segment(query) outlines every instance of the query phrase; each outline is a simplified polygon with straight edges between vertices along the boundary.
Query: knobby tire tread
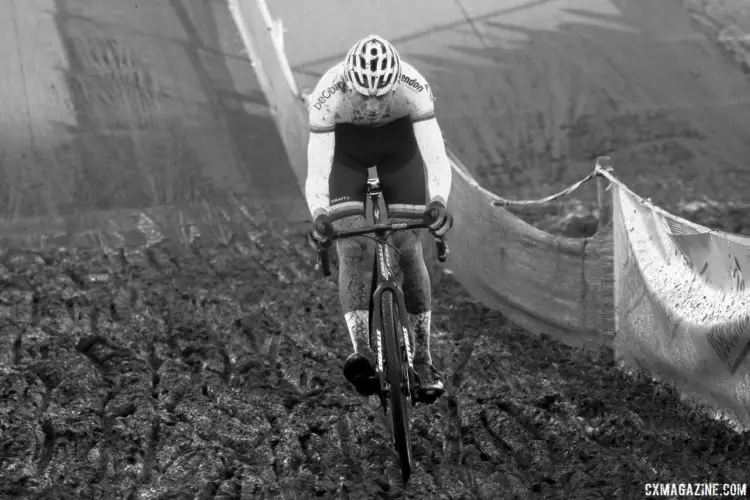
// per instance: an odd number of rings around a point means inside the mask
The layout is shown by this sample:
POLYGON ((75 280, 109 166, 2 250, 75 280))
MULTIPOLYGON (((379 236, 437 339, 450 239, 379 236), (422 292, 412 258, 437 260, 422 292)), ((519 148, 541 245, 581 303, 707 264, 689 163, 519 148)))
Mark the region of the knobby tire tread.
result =
POLYGON ((401 383, 408 374, 402 374, 403 366, 400 346, 397 340, 396 325, 396 317, 394 313, 394 300, 393 293, 389 291, 383 291, 381 298, 383 337, 386 344, 386 365, 387 377, 391 390, 391 414, 395 446, 399 455, 404 483, 408 482, 411 472, 411 443, 408 424, 408 409, 407 402, 401 388, 401 383))

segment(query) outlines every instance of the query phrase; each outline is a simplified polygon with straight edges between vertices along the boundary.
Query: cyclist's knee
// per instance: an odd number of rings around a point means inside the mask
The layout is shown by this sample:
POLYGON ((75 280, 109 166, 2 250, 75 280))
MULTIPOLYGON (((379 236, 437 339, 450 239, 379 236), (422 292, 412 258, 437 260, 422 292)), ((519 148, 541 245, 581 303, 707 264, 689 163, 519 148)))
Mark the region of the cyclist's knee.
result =
POLYGON ((419 255, 421 256, 421 247, 419 235, 419 230, 414 230, 412 231, 400 231, 394 234, 392 240, 395 247, 398 248, 401 253, 404 257, 412 257, 419 255))
MULTIPOLYGON (((336 241, 337 251, 340 257, 352 259, 360 259, 364 257, 366 251, 367 241, 363 238, 345 238, 336 241)), ((333 223, 336 230, 351 229, 363 226, 365 222, 364 216, 358 215, 340 218, 333 223)))
POLYGON ((362 227, 365 223, 365 217, 362 215, 351 215, 344 217, 338 218, 333 221, 333 225, 335 230, 341 230, 352 229, 362 227))

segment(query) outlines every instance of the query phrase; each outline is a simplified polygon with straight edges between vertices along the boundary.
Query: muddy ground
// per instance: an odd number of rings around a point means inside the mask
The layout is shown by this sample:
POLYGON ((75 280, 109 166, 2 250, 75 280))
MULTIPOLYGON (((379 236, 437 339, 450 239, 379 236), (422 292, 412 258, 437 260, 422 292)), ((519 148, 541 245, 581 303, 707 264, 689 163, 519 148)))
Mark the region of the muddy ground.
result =
POLYGON ((128 252, 109 258, 95 250, 4 251, 0 265, 2 340, 0 367, 1 498, 101 499, 210 498, 588 498, 641 498, 648 482, 746 482, 750 463, 750 434, 739 435, 693 410, 668 389, 644 380, 632 380, 615 369, 611 352, 586 353, 519 330, 468 297, 449 275, 440 280, 434 302, 433 350, 449 380, 449 394, 432 407, 416 407, 412 417, 416 470, 404 492, 389 431, 377 407, 357 396, 345 381, 340 370, 350 345, 341 317, 334 280, 321 278, 312 268, 313 256, 300 234, 270 223, 251 232, 254 238, 217 247, 158 244, 146 252, 128 252))
MULTIPOLYGON (((314 253, 305 245, 302 230, 274 218, 245 228, 244 234, 222 246, 212 239, 188 247, 163 241, 148 250, 109 255, 93 249, 1 250, 0 268, 0 499, 115 499, 414 498, 418 499, 501 498, 643 498, 647 482, 750 482, 750 433, 738 434, 701 414, 666 387, 620 373, 610 353, 576 350, 520 330, 466 295, 449 274, 435 286, 433 353, 448 379, 448 394, 433 406, 414 408, 412 422, 416 469, 404 492, 388 427, 376 405, 357 396, 340 372, 350 344, 339 306, 335 276, 325 280, 313 269, 314 253)), ((575 197, 526 219, 548 230, 574 235, 591 234, 595 226, 590 197, 575 197)), ((750 234, 747 205, 709 202, 665 205, 667 209, 719 229, 750 234)), ((493 189, 492 173, 479 171, 482 182, 493 189)))

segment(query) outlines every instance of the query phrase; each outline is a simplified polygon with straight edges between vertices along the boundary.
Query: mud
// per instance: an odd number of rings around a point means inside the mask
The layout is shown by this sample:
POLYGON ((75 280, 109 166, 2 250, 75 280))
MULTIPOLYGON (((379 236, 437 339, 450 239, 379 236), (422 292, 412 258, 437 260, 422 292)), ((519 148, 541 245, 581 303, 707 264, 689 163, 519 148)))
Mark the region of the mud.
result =
POLYGON ((254 229, 252 240, 235 239, 228 245, 157 245, 144 252, 125 252, 109 257, 95 250, 4 251, 1 262, 2 372, 0 380, 2 446, 0 497, 11 498, 429 498, 639 498, 648 482, 745 482, 750 463, 749 434, 739 435, 693 410, 666 387, 621 374, 609 352, 588 353, 526 334, 466 296, 449 275, 435 289, 433 354, 448 379, 448 395, 431 407, 418 406, 412 413, 416 470, 404 492, 388 428, 377 406, 357 396, 340 372, 350 344, 340 311, 334 279, 322 279, 312 268, 314 257, 300 233, 281 232, 272 223, 254 229))
MULTIPOLYGON (((750 433, 738 434, 684 402, 670 388, 618 371, 610 351, 591 352, 573 349, 523 331, 467 296, 450 275, 442 275, 433 293, 433 357, 445 373, 449 392, 432 407, 417 406, 411 415, 416 470, 404 491, 388 427, 377 405, 356 395, 340 371, 351 346, 338 299, 336 276, 324 280, 313 268, 314 257, 300 231, 286 222, 256 213, 233 226, 237 233, 223 232, 218 218, 203 221, 222 236, 204 235, 188 244, 153 240, 130 228, 149 249, 106 253, 80 245, 66 249, 0 250, 0 499, 112 499, 415 498, 419 499, 508 498, 643 498, 647 482, 747 483, 750 466, 750 433)), ((82 116, 94 121, 77 138, 93 158, 62 163, 77 166, 76 191, 56 202, 61 212, 164 206, 196 201, 187 196, 220 184, 191 152, 197 137, 209 137, 201 147, 212 155, 231 149, 223 142, 225 127, 237 135, 242 165, 265 171, 259 187, 287 203, 278 188, 280 170, 254 166, 282 155, 269 118, 251 122, 248 114, 225 103, 227 125, 200 126, 187 135, 180 120, 187 105, 151 91, 134 96, 152 96, 129 109, 137 117, 139 149, 105 130, 117 113, 87 107, 82 116), (175 119, 157 120, 151 106, 155 100, 174 111, 175 119), (164 175, 158 184, 171 192, 150 192, 145 180, 156 171, 164 175), (130 175, 124 167, 132 164, 143 170, 130 175), (169 137, 188 138, 165 148, 169 137), (83 168, 92 164, 107 165, 107 170, 83 168), (180 169, 162 168, 168 158, 180 169), (113 195, 101 186, 121 186, 113 195), (259 131, 250 142, 250 129, 259 131)), ((595 137, 596 122, 584 120, 571 136, 590 139, 573 148, 587 157, 612 150, 598 147, 626 129, 644 134, 644 141, 686 139, 659 114, 637 117, 611 123, 612 130, 595 137)), ((570 199, 527 217, 547 230, 573 235, 591 234, 596 228, 592 188, 589 198, 570 199)), ((750 234, 746 205, 708 202, 677 204, 664 207, 712 227, 750 234)), ((102 74, 71 66, 68 83, 78 95, 118 82, 148 90, 153 82, 137 71, 143 64, 133 54, 120 60, 123 74, 102 74)), ((131 53, 107 37, 70 38, 68 50, 95 61, 100 53, 83 50, 102 46, 125 56, 131 53)), ((517 181, 529 189, 512 192, 520 198, 547 194, 558 187, 537 182, 542 175, 529 167, 517 181)), ((697 170, 685 192, 711 194, 724 181, 705 184, 706 171, 697 170)), ((490 188, 509 185, 486 161, 478 166, 478 177, 490 188)), ((660 200, 677 191, 668 183, 653 187, 648 176, 638 181, 660 200)), ((25 215, 44 215, 42 193, 30 191, 25 215)), ((680 156, 664 148, 659 164, 684 165, 680 156)), ((63 13, 61 23, 85 34, 73 13, 63 13)), ((232 184, 248 172, 227 172, 232 184)), ((727 176, 725 184, 739 190, 743 184, 727 176)), ((214 209, 201 205, 201 218, 214 209)), ((213 164, 233 164, 210 156, 213 164)))

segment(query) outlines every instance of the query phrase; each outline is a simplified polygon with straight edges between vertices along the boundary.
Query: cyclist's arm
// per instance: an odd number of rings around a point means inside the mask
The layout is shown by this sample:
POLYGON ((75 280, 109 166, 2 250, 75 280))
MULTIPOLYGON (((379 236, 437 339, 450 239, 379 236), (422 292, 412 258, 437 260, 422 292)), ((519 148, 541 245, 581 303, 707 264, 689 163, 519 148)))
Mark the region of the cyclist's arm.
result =
POLYGON ((327 214, 330 204, 329 181, 332 169, 335 144, 335 116, 343 88, 342 84, 335 67, 325 73, 310 96, 308 111, 309 124, 310 130, 307 153, 308 170, 305 187, 305 195, 308 206, 313 219, 321 214, 327 214))
POLYGON ((452 177, 452 170, 446 152, 441 130, 434 115, 426 119, 415 121, 413 125, 415 135, 425 166, 427 180, 428 198, 430 202, 439 201, 446 207, 450 192, 452 177))
POLYGON ((452 169, 446 153, 442 132, 435 116, 435 98, 429 84, 419 72, 412 66, 404 63, 405 70, 409 72, 409 77, 418 83, 415 85, 409 84, 404 90, 409 99, 411 107, 410 114, 415 136, 426 170, 428 196, 429 202, 438 201, 447 206, 452 180, 452 169))
POLYGON ((305 188, 305 194, 309 209, 313 219, 319 215, 328 213, 328 208, 330 204, 329 185, 329 180, 331 172, 335 145, 335 135, 333 131, 318 131, 312 129, 309 136, 307 155, 308 159, 308 170, 305 188))

